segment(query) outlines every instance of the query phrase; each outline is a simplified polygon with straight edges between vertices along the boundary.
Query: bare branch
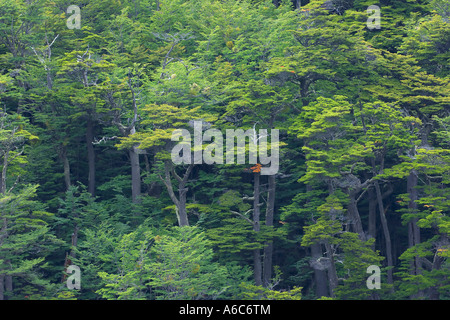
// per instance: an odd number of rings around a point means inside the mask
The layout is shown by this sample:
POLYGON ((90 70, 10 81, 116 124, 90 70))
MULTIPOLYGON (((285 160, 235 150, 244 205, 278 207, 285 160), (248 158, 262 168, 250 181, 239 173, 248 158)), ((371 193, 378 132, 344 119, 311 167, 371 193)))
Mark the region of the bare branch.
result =
POLYGON ((107 141, 117 139, 118 137, 116 136, 112 136, 114 137, 101 137, 103 138, 99 140, 96 138, 93 139, 95 140, 91 143, 94 145, 97 145, 107 141))
POLYGON ((51 47, 55 41, 59 36, 59 33, 48 46, 49 47, 51 47))
POLYGON ((171 166, 171 170, 172 174, 175 178, 177 181, 181 183, 183 181, 181 177, 176 173, 174 166, 171 166))
POLYGON ((183 182, 185 183, 187 181, 190 174, 194 166, 193 164, 189 164, 189 166, 183 177, 183 182))
POLYGON ((12 187, 8 190, 8 194, 9 193, 15 188, 19 181, 20 177, 20 175, 18 175, 15 182, 12 187))
POLYGON ((251 219, 244 215, 249 213, 254 210, 253 209, 249 209, 245 214, 243 214, 239 212, 236 211, 232 211, 230 212, 236 215, 237 215, 242 218, 248 222, 249 222, 253 227, 254 223, 251 219))

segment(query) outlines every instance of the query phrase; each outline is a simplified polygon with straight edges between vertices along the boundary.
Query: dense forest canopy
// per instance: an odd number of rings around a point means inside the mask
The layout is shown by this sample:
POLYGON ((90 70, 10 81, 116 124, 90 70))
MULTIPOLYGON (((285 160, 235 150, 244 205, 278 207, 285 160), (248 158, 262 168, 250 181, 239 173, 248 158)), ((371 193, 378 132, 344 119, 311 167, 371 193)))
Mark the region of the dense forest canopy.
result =
POLYGON ((0 0, 0 300, 45 299, 157 299, 430 299, 450 299, 450 242, 450 108, 449 89, 450 5, 448 0, 316 0, 306 1, 222 0, 0 0), (225 162, 226 132, 246 132, 249 143, 231 155, 250 157, 252 139, 276 154, 276 170, 265 174, 269 161, 225 162), (67 285, 74 269, 80 275, 81 287, 67 285), (195 160, 174 163, 174 149, 178 158, 195 160), (179 129, 185 144, 172 136, 179 129), (195 149, 194 142, 204 143, 195 149))

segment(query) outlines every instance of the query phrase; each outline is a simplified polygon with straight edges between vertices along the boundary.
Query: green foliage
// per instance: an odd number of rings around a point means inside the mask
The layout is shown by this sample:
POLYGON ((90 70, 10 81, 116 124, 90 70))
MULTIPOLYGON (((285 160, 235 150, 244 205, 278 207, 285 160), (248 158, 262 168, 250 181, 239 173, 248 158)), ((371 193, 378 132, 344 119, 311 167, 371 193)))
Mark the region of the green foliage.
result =
POLYGON ((342 283, 336 290, 336 298, 346 300, 362 300, 372 298, 377 295, 380 296, 386 296, 392 286, 386 283, 385 276, 381 277, 381 290, 374 291, 367 288, 366 281, 369 275, 366 271, 369 266, 373 265, 380 266, 384 257, 380 256, 378 252, 374 252, 373 248, 374 240, 373 238, 365 242, 358 239, 358 235, 354 233, 346 232, 340 236, 340 246, 342 253, 338 259, 342 258, 343 264, 340 272, 343 278, 342 283))
POLYGON ((136 0, 78 1, 81 12, 81 29, 67 29, 66 0, 40 1, 1 0, 0 9, 0 297, 6 299, 269 299, 380 299, 449 299, 450 122, 449 111, 449 6, 446 0, 415 1, 321 0, 306 1, 234 0, 136 0), (262 175, 257 183, 252 165, 174 165, 171 160, 172 134, 177 128, 193 133, 193 120, 201 120, 213 129, 278 129, 280 133, 280 165, 274 181, 262 175), (82 290, 74 292, 66 288, 64 271, 68 263, 81 266, 82 290), (367 290, 367 266, 377 265, 382 269, 381 290, 367 290), (381 12, 381 29, 367 28, 368 6, 379 5, 381 12), (258 262, 262 262, 263 286, 255 284, 258 262), (190 226, 176 227, 182 212, 190 226))
POLYGON ((63 242, 55 237, 51 230, 50 224, 54 221, 53 214, 46 212, 44 206, 33 199, 35 197, 37 186, 30 185, 17 192, 2 194, 0 200, 2 225, 0 234, 1 238, 0 257, 0 273, 6 276, 18 277, 21 284, 14 291, 6 294, 12 299, 22 299, 27 295, 31 295, 36 292, 45 292, 42 296, 51 295, 55 287, 46 279, 41 279, 40 275, 47 266, 45 262, 45 257, 63 243, 63 242))
POLYGON ((249 285, 243 285, 243 289, 246 290, 242 293, 243 297, 243 300, 301 300, 302 296, 301 292, 302 288, 300 287, 295 287, 290 290, 282 291, 273 290, 265 288, 261 286, 249 285))
POLYGON ((271 284, 267 286, 256 286, 252 284, 247 283, 243 283, 239 286, 242 288, 242 292, 240 294, 241 299, 246 300, 302 300, 302 287, 295 286, 291 289, 287 290, 274 290, 274 287, 281 281, 282 275, 280 268, 277 266, 274 267, 275 272, 275 276, 271 280, 271 284))
POLYGON ((114 247, 113 252, 110 256, 114 256, 115 272, 99 271, 98 275, 102 279, 103 287, 95 292, 107 299, 196 299, 201 298, 208 299, 222 297, 231 297, 227 291, 234 286, 245 278, 239 278, 236 274, 232 276, 227 268, 211 261, 213 253, 209 242, 205 237, 204 233, 194 227, 180 227, 155 235, 156 231, 148 231, 138 230, 128 234, 124 234, 114 247))

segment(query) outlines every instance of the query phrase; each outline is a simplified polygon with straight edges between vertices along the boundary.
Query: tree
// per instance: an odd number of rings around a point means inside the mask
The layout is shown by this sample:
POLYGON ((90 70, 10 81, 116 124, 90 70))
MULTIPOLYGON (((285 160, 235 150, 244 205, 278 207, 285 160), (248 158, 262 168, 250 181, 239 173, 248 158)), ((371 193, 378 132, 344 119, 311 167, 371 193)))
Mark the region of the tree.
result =
MULTIPOLYGON (((70 102, 78 107, 71 116, 74 119, 82 119, 86 121, 86 135, 85 133, 87 151, 88 167, 88 190, 94 197, 96 185, 95 153, 94 144, 94 123, 98 117, 98 113, 107 112, 103 109, 104 103, 100 98, 100 94, 104 87, 101 83, 105 80, 105 71, 112 67, 113 65, 101 57, 94 55, 88 43, 86 51, 75 50, 67 54, 61 60, 61 68, 59 74, 65 76, 66 81, 74 80, 78 82, 76 86, 71 86, 70 102)), ((66 82, 66 86, 70 83, 66 82)))
POLYGON ((27 295, 33 295, 37 298, 44 298, 55 289, 49 282, 40 276, 45 266, 44 262, 50 253, 55 250, 57 245, 61 244, 52 233, 49 226, 53 215, 47 212, 42 204, 32 199, 35 195, 37 186, 31 185, 13 193, 7 191, 1 194, 0 204, 2 208, 1 213, 2 226, 0 230, 0 300, 11 299, 22 299, 27 295))
MULTIPOLYGON (((145 120, 141 121, 142 125, 148 128, 125 138, 121 138, 121 142, 117 145, 118 149, 136 145, 142 150, 155 148, 155 159, 161 163, 160 167, 161 173, 158 173, 159 177, 164 184, 172 201, 175 206, 175 210, 179 226, 188 226, 189 224, 186 207, 187 201, 187 184, 189 177, 194 165, 194 162, 185 165, 186 168, 181 176, 177 173, 171 158, 171 153, 176 145, 172 139, 172 134, 176 129, 189 128, 189 123, 195 119, 199 119, 208 121, 214 118, 205 114, 200 113, 199 107, 191 109, 185 107, 179 108, 167 105, 150 105, 143 108, 144 115, 145 120), (173 187, 172 179, 178 182, 178 197, 173 187)), ((191 157, 190 152, 190 136, 189 138, 189 153, 188 157, 191 157)))
POLYGON ((414 201, 415 205, 413 209, 410 208, 410 193, 401 195, 399 202, 404 208, 400 209, 404 223, 410 225, 413 220, 418 228, 423 228, 422 234, 428 229, 435 230, 433 236, 416 243, 409 241, 409 247, 400 257, 402 265, 398 274, 405 280, 399 286, 399 296, 419 299, 427 296, 437 300, 441 295, 445 296, 446 284, 442 277, 448 265, 445 259, 448 254, 448 222, 446 216, 442 213, 448 210, 448 200, 442 185, 448 181, 448 149, 436 148, 418 148, 416 157, 405 165, 416 172, 418 178, 423 181, 423 185, 417 185, 417 197, 414 201))
POLYGON ((35 195, 37 187, 31 185, 16 191, 20 176, 24 174, 24 166, 27 157, 23 155, 26 141, 35 141, 39 138, 24 129, 28 122, 19 115, 15 116, 3 113, 0 119, 0 151, 2 162, 0 189, 2 212, 1 217, 2 225, 0 233, 1 266, 0 283, 0 299, 3 300, 7 296, 13 297, 13 277, 23 277, 25 282, 32 284, 31 293, 34 285, 48 289, 49 284, 38 277, 34 272, 52 249, 52 244, 56 243, 48 225, 51 220, 52 215, 45 211, 44 206, 37 201, 31 200, 35 195), (35 253, 43 250, 39 255, 35 253))
POLYGON ((226 296, 226 292, 231 286, 236 284, 227 279, 230 275, 227 268, 212 261, 212 252, 209 241, 205 238, 204 234, 195 227, 184 226, 175 228, 168 232, 154 235, 154 232, 141 230, 123 236, 115 248, 117 259, 117 271, 114 273, 98 272, 105 286, 97 292, 105 298, 110 299, 182 299, 186 300, 204 298, 217 298, 221 296, 226 296))

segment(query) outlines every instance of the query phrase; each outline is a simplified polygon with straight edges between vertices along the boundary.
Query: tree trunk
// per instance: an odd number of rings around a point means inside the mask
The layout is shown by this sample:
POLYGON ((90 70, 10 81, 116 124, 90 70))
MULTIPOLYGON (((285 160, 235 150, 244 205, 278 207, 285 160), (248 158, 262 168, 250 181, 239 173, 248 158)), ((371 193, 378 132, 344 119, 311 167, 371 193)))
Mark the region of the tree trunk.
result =
POLYGON ((133 148, 129 150, 129 154, 131 165, 132 188, 132 199, 133 203, 137 203, 139 202, 139 198, 141 194, 141 178, 140 167, 139 154, 135 151, 137 151, 135 146, 133 148))
MULTIPOLYGON (((417 191, 418 179, 417 172, 414 170, 412 170, 409 175, 407 179, 407 191, 409 195, 410 201, 408 205, 408 209, 413 213, 417 213, 417 205, 416 201, 418 200, 418 189, 417 191)), ((416 245, 420 244, 420 230, 417 224, 417 218, 413 218, 408 224, 408 244, 410 248, 416 245)), ((421 264, 419 256, 415 258, 411 265, 411 274, 420 274, 421 264)))
MULTIPOLYGON (((12 275, 6 275, 5 278, 5 291, 8 292, 12 292, 13 288, 13 282, 12 275)), ((9 259, 7 263, 10 263, 10 261, 9 259)))
MULTIPOLYGON (((268 191, 267 196, 266 219, 265 224, 269 227, 273 227, 274 215, 276 183, 275 175, 268 175, 268 191)), ((264 267, 263 280, 264 286, 268 286, 272 277, 272 269, 273 247, 273 241, 267 241, 264 250, 264 254, 263 269, 264 267)))
POLYGON ((51 89, 52 91, 53 83, 51 75, 51 71, 49 71, 51 70, 47 71, 47 87, 50 91, 51 89))
MULTIPOLYGON (((8 222, 6 218, 4 216, 3 219, 3 224, 0 230, 0 248, 2 245, 4 240, 7 236, 7 224, 8 222)), ((4 300, 5 282, 5 274, 1 274, 0 272, 0 301, 3 300, 4 300)))
POLYGON ((360 239, 363 240, 367 240, 364 238, 366 238, 364 233, 360 216, 357 204, 356 196, 359 191, 357 192, 353 191, 349 191, 349 199, 348 210, 354 232, 358 234, 360 239))
POLYGON ((9 151, 7 151, 4 156, 0 182, 0 194, 4 194, 6 191, 6 177, 7 169, 8 165, 9 151))
POLYGON ((253 250, 254 268, 254 275, 255 285, 258 286, 262 286, 262 269, 261 254, 260 249, 255 249, 253 250))
MULTIPOLYGON (((393 266, 392 257, 392 245, 389 231, 388 224, 385 213, 382 196, 380 189, 378 180, 375 180, 374 183, 377 199, 379 212, 380 214, 380 219, 383 230, 384 237, 385 239, 386 253, 388 268, 393 266)), ((387 271, 387 282, 391 285, 393 282, 392 268, 387 271)))
POLYGON ((64 146, 63 145, 60 154, 60 158, 63 163, 64 174, 64 178, 66 189, 67 191, 71 185, 70 168, 70 164, 67 155, 67 148, 64 146))
MULTIPOLYGON (((439 300, 440 296, 438 289, 440 286, 445 285, 445 281, 444 283, 438 283, 435 285, 430 287, 428 291, 428 296, 430 300, 439 300)), ((441 257, 436 253, 435 253, 432 264, 431 265, 431 270, 437 270, 441 269, 442 264, 445 260, 445 258, 441 257)), ((441 239, 441 243, 447 243, 448 241, 447 237, 442 235, 440 241, 441 239)))
POLYGON ((92 142, 94 141, 94 125, 92 119, 89 117, 87 121, 86 140, 87 145, 88 161, 88 192, 93 196, 95 196, 95 189, 96 185, 95 176, 95 152, 94 147, 92 142))
POLYGON ((331 244, 330 245, 327 241, 325 244, 327 258, 329 259, 330 263, 328 270, 329 289, 331 297, 335 297, 335 295, 334 291, 338 284, 338 281, 336 269, 334 257, 334 255, 331 244))
MULTIPOLYGON (((321 269, 314 268, 314 275, 316 290, 316 294, 318 298, 328 296, 327 274, 325 270, 319 270, 321 269)), ((321 244, 317 243, 315 243, 311 245, 311 254, 312 258, 316 260, 322 257, 322 249, 321 244)))
MULTIPOLYGON (((314 268, 314 274, 316 285, 316 293, 317 297, 328 296, 329 296, 327 280, 327 274, 325 270, 321 270, 317 268, 314 268)), ((316 260, 320 258, 322 258, 323 254, 322 249, 322 245, 319 243, 315 243, 311 245, 311 255, 312 259, 316 260)), ((313 190, 311 185, 307 183, 306 188, 306 192, 311 192, 313 190)))
MULTIPOLYGON (((5 296, 4 295, 5 291, 9 291, 10 287, 12 291, 12 280, 10 275, 0 274, 0 300, 4 300, 5 296)), ((0 194, 5 194, 6 190, 6 177, 8 162, 9 155, 9 151, 7 151, 4 156, 3 167, 2 167, 0 183, 0 194)), ((8 233, 7 228, 8 221, 6 217, 3 218, 3 223, 2 227, 0 231, 0 248, 3 243, 3 239, 8 237, 8 233)), ((7 260, 2 263, 7 264, 7 260)))
POLYGON ((377 200, 376 195, 373 189, 369 187, 368 192, 369 197, 368 210, 368 233, 370 237, 376 239, 376 214, 377 200))
MULTIPOLYGON (((129 150, 129 153, 131 165, 132 187, 132 199, 133 203, 139 203, 139 198, 141 194, 141 184, 140 169, 139 154, 137 148, 137 146, 133 146, 133 148, 129 150)), ((133 114, 134 112, 132 123, 129 134, 133 136, 136 132, 136 125, 138 118, 137 100, 136 95, 135 89, 130 80, 129 85, 130 90, 132 94, 133 108, 133 114)))
MULTIPOLYGON (((150 196, 159 197, 161 193, 161 191, 160 184, 155 181, 150 183, 145 187, 147 188, 146 193, 150 196)), ((150 162, 148 157, 147 154, 144 153, 144 162, 147 173, 150 174, 151 172, 150 162)))
POLYGON ((4 280, 5 276, 4 274, 0 274, 0 301, 3 301, 4 299, 4 280))
POLYGON ((78 237, 78 233, 79 229, 78 225, 75 225, 74 230, 71 241, 72 247, 71 254, 70 254, 74 259, 76 256, 75 248, 77 245, 78 237))
MULTIPOLYGON (((260 200, 259 202, 260 196, 260 173, 254 173, 254 187, 253 218, 253 229, 256 233, 260 231, 260 200)), ((254 267, 254 277, 256 286, 262 286, 262 266, 260 249, 253 249, 254 267)))
POLYGON ((194 165, 192 164, 189 165, 182 178, 177 175, 170 161, 165 161, 164 164, 165 174, 164 178, 160 176, 160 178, 165 185, 167 189, 169 196, 175 205, 177 218, 179 226, 189 226, 186 206, 186 200, 188 188, 186 186, 189 176, 192 170, 194 165), (178 191, 179 199, 175 194, 171 179, 171 171, 175 178, 179 183, 178 187, 178 191))
POLYGON ((179 190, 179 203, 177 207, 178 213, 178 218, 179 226, 189 226, 188 218, 187 214, 186 205, 186 201, 187 193, 188 189, 184 186, 186 185, 180 183, 179 190))
MULTIPOLYGON (((71 264, 72 266, 72 260, 76 257, 76 253, 75 249, 77 245, 79 228, 77 224, 75 224, 73 234, 72 232, 71 241, 71 245, 72 249, 71 249, 70 253, 66 253, 66 255, 64 263, 64 272, 71 264)), ((64 282, 66 278, 66 274, 63 274, 62 277, 61 282, 64 282)))
MULTIPOLYGON (((7 237, 7 222, 6 218, 3 218, 3 225, 1 229, 0 230, 0 248, 3 243, 3 239, 7 237)), ((4 300, 5 299, 4 295, 5 289, 5 274, 0 274, 0 301, 4 300)))

